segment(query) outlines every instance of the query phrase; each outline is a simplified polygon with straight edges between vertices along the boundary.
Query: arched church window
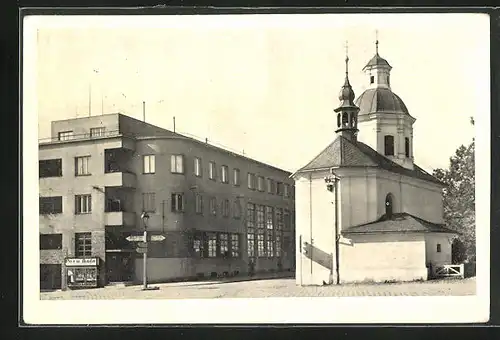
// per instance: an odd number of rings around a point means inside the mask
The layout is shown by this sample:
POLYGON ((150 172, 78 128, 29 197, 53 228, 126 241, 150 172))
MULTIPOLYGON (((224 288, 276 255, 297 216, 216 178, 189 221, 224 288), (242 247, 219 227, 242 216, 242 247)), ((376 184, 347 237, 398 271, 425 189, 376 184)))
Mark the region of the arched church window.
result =
POLYGON ((405 137, 405 155, 408 159, 410 156, 410 142, 408 137, 405 137))
POLYGON ((384 135, 384 154, 387 156, 394 156, 394 137, 390 135, 386 135, 385 137, 384 135))
POLYGON ((391 217, 393 213, 393 197, 391 193, 387 194, 385 202, 385 213, 386 217, 391 217))
POLYGON ((342 115, 342 124, 345 128, 346 126, 347 128, 349 121, 348 113, 347 112, 343 112, 342 115))
POLYGON ((352 114, 351 117, 351 125, 353 128, 356 124, 355 125, 356 121, 356 118, 354 114, 352 114))
POLYGON ((391 86, 390 85, 390 78, 391 77, 387 76, 387 85, 391 86))
POLYGON ((370 76, 370 84, 373 84, 374 82, 374 76, 370 76))
POLYGON ((337 127, 339 127, 340 129, 341 125, 341 115, 339 112, 337 115, 337 127))

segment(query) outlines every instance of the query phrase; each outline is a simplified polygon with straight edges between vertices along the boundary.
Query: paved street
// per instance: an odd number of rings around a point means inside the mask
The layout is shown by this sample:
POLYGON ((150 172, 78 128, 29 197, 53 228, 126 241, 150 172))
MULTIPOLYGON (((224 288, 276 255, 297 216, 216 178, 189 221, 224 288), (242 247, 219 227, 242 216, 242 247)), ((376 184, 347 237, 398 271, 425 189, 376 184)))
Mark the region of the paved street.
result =
POLYGON ((176 299, 189 298, 193 299, 202 298, 254 298, 277 297, 338 297, 361 296, 424 296, 447 295, 456 296, 475 295, 476 287, 476 282, 475 278, 460 280, 447 280, 407 283, 381 284, 370 284, 331 286, 303 287, 297 286, 293 278, 274 279, 219 283, 215 282, 191 282, 156 284, 160 289, 155 291, 141 291, 141 286, 118 287, 118 286, 84 290, 45 292, 41 293, 41 300, 82 299, 176 299))

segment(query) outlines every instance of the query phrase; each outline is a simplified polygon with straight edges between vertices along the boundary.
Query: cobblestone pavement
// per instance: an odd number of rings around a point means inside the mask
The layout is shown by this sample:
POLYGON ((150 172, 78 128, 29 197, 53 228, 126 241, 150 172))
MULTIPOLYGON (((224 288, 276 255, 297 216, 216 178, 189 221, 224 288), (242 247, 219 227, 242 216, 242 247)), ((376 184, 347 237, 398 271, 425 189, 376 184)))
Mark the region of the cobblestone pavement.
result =
POLYGON ((113 286, 103 288, 67 291, 42 292, 40 296, 42 300, 91 299, 174 299, 225 298, 254 298, 277 297, 338 297, 361 296, 424 296, 447 295, 455 296, 476 295, 476 282, 475 278, 460 280, 446 280, 406 283, 380 284, 350 284, 335 286, 297 286, 294 278, 259 280, 224 283, 212 282, 191 282, 156 284, 152 285, 161 289, 153 291, 142 291, 140 286, 117 287, 113 286))

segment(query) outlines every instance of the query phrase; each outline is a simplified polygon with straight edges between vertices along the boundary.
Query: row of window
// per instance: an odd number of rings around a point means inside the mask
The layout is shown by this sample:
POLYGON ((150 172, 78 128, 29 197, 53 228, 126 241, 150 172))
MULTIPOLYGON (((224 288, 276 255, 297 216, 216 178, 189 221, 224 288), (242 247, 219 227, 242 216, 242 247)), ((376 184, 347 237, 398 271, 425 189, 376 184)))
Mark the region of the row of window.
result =
MULTIPOLYGON (((50 197, 39 197, 39 214, 58 214, 63 212, 62 196, 52 196, 50 197)), ((91 213, 92 209, 92 199, 90 194, 86 194, 82 195, 75 195, 75 214, 82 214, 91 213)))
MULTIPOLYGON (((75 233, 75 257, 92 257, 92 246, 91 235, 90 231, 85 233, 75 233)), ((58 250, 62 249, 62 234, 40 234, 40 250, 58 250)))
MULTIPOLYGON (((390 135, 385 135, 384 138, 384 155, 387 156, 394 156, 395 151, 394 150, 394 136, 390 135)), ((407 137, 405 137, 405 157, 409 158, 410 156, 410 139, 407 137)))
POLYGON ((192 246, 195 257, 206 258, 214 258, 218 257, 225 258, 238 258, 241 256, 240 247, 240 235, 235 233, 215 232, 199 232, 194 235, 192 246))
MULTIPOLYGON (((287 197, 291 197, 293 193, 289 184, 276 181, 270 178, 265 178, 252 173, 247 173, 247 185, 250 190, 266 191, 271 194, 275 194, 287 197)), ((51 177, 58 177, 62 176, 62 159, 39 160, 39 173, 40 178, 51 177)), ((91 156, 81 156, 75 158, 75 176, 86 176, 91 175, 90 170, 90 166, 91 156)), ((180 174, 185 174, 184 155, 171 155, 171 173, 180 174)), ((153 174, 156 172, 155 155, 143 155, 143 174, 153 174)), ((198 177, 203 177, 202 164, 202 158, 194 157, 194 175, 198 177)), ((216 162, 210 161, 208 171, 208 179, 215 181, 218 177, 216 162)), ((229 184, 229 167, 222 164, 220 172, 221 183, 229 184)), ((232 184, 235 186, 241 186, 241 176, 240 169, 234 167, 232 175, 232 184)))
MULTIPOLYGON (((106 136, 105 127, 96 127, 94 128, 90 128, 90 137, 102 137, 106 136)), ((73 131, 68 130, 70 131, 62 131, 58 133, 58 140, 61 141, 65 141, 74 139, 74 135, 73 131)))

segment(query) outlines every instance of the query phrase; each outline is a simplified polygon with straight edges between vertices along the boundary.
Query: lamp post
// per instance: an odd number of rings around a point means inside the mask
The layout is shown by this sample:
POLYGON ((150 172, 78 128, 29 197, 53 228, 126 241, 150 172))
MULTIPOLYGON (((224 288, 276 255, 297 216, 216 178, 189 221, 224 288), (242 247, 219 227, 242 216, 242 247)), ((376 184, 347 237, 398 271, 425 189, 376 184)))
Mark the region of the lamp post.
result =
MULTIPOLYGON (((147 284, 147 252, 146 250, 143 254, 143 290, 147 290, 148 289, 147 284)), ((149 216, 147 212, 143 212, 141 215, 141 219, 142 219, 144 226, 143 241, 146 245, 148 241, 147 236, 147 222, 149 218, 149 216)))

